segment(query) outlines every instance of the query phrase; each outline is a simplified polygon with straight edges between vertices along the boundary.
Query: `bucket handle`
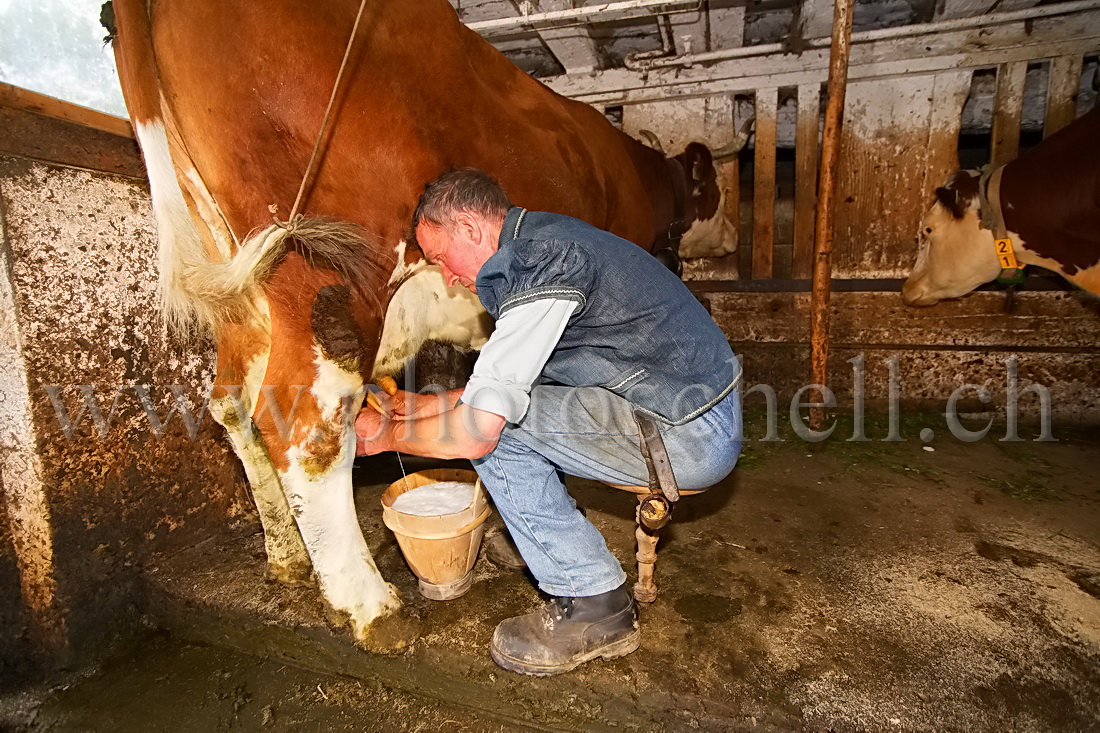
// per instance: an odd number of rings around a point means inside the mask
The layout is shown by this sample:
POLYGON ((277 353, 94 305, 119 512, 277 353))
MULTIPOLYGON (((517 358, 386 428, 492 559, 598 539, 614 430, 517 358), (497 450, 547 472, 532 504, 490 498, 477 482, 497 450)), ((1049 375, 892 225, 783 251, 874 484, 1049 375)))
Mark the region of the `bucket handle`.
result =
POLYGON ((425 540, 451 539, 468 533, 486 520, 491 513, 491 508, 487 505, 483 512, 473 520, 465 525, 457 529, 444 534, 410 534, 403 528, 396 529, 385 522, 387 527, 396 533, 409 538, 425 540))

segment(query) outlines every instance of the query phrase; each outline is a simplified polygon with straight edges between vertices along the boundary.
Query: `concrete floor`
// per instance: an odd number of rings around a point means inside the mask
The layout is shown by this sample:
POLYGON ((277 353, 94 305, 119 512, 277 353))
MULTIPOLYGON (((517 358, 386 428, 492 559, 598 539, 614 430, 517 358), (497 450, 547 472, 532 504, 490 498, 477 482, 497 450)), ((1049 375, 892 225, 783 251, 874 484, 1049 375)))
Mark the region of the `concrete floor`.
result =
MULTIPOLYGON (((274 670, 285 664, 297 675, 335 675, 350 717, 333 729, 388 730, 378 720, 398 721, 386 700, 397 700, 416 725, 432 720, 431 730, 549 730, 1074 731, 1100 729, 1100 485, 1100 431, 1054 431, 1059 443, 1000 442, 993 436, 975 444, 936 439, 928 452, 916 437, 922 426, 942 426, 942 416, 915 416, 902 421, 904 443, 881 442, 886 427, 868 419, 869 442, 847 442, 845 425, 826 443, 762 442, 763 423, 750 418, 746 453, 734 475, 708 493, 682 501, 660 547, 657 574, 661 595, 642 613, 643 647, 626 658, 587 664, 574 673, 547 679, 523 678, 495 668, 486 650, 494 625, 501 619, 533 608, 540 600, 526 576, 479 561, 472 591, 453 602, 422 599, 376 506, 382 486, 397 477, 392 459, 370 460, 358 468, 360 521, 383 574, 398 585, 425 631, 410 653, 392 658, 359 651, 344 631, 329 631, 315 589, 284 589, 263 580, 262 536, 250 528, 164 560, 148 572, 151 622, 175 634, 167 656, 191 654, 179 640, 201 642, 279 661, 271 669, 242 662, 249 696, 224 728, 266 724, 259 700, 311 730, 309 701, 321 712, 329 701, 282 694, 274 670)), ((583 480, 570 487, 627 568, 633 571, 633 497, 583 480)), ((66 692, 53 693, 40 721, 69 719, 98 697, 84 689, 66 709, 66 692)), ((200 714, 210 696, 183 687, 180 709, 200 714)), ((82 682, 111 688, 110 673, 82 682)), ((162 692, 149 698, 149 706, 166 704, 162 692)))

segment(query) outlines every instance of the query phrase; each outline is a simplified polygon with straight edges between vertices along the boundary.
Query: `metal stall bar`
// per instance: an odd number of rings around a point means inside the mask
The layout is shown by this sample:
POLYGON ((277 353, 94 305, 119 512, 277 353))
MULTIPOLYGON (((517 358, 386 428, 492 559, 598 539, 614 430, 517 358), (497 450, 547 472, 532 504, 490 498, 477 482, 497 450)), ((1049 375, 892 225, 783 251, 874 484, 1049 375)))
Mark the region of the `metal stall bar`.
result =
MULTIPOLYGON (((828 97, 824 126, 820 172, 811 304, 811 382, 825 386, 827 379, 830 284, 835 189, 840 145, 840 137, 846 87, 854 0, 835 0, 833 28, 828 81, 828 97)), ((825 407, 817 406, 810 409, 810 427, 820 431, 825 421, 825 407)))

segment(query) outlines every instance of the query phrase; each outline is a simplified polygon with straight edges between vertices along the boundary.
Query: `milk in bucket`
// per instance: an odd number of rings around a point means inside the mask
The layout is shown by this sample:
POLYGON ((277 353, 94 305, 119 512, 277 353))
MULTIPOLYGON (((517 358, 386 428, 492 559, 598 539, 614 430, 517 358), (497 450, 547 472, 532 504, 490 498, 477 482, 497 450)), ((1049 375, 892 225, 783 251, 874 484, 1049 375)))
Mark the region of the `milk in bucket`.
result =
POLYGON ((393 501, 392 508, 398 512, 420 516, 434 516, 457 513, 469 506, 473 502, 475 489, 472 483, 453 481, 442 481, 415 488, 400 495, 393 501))
POLYGON ((421 594, 434 600, 446 600, 461 596, 472 584, 473 568, 490 511, 485 493, 474 471, 453 469, 432 469, 410 474, 390 485, 382 494, 383 522, 393 533, 405 558, 418 580, 421 594))

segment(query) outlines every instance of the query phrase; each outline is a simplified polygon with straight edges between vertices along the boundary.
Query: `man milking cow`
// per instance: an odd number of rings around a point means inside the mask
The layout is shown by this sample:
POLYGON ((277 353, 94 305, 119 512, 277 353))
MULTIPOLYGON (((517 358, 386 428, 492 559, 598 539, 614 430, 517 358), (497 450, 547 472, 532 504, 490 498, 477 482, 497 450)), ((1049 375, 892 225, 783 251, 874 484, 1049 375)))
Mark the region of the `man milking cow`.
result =
POLYGON ((590 659, 626 655, 640 645, 636 609, 622 568, 593 524, 581 513, 563 485, 563 473, 620 485, 646 484, 649 469, 639 447, 639 421, 656 423, 680 489, 701 489, 715 484, 732 470, 741 449, 741 420, 738 387, 740 368, 722 332, 681 281, 639 246, 572 218, 512 206, 500 185, 481 170, 465 169, 445 174, 426 186, 412 221, 423 254, 440 267, 449 286, 460 284, 474 292, 497 324, 482 350, 466 387, 444 395, 397 393, 393 420, 367 409, 356 420, 359 455, 395 450, 428 457, 470 459, 535 579, 552 600, 534 613, 504 620, 496 628, 490 653, 504 669, 543 676, 567 671, 590 659))

